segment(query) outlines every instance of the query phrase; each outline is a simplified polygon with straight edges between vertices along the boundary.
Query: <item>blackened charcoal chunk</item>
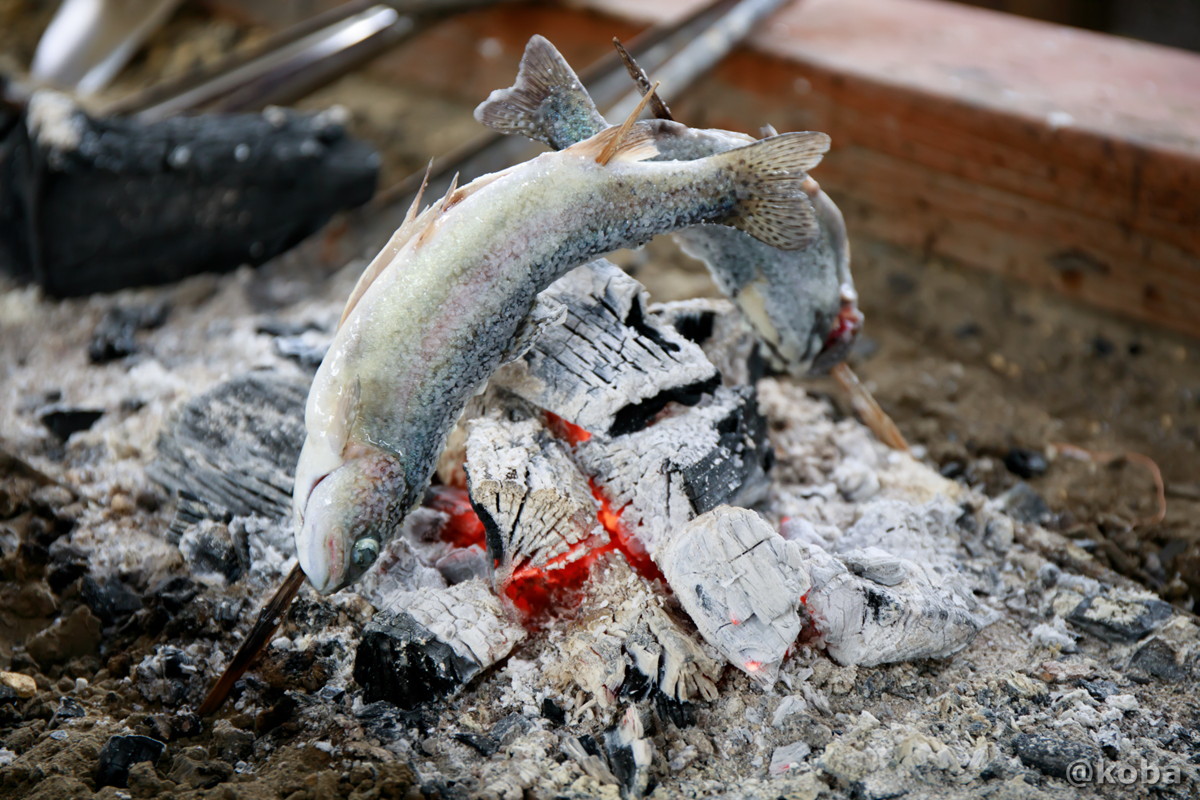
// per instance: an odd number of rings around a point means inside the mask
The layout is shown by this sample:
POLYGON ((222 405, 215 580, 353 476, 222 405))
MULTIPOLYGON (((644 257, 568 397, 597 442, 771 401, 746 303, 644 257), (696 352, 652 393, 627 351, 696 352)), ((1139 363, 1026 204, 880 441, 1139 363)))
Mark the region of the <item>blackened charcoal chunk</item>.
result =
POLYGON ((1109 642, 1136 642, 1164 624, 1174 614, 1172 605, 1160 600, 1121 596, 1097 596, 1086 598, 1066 617, 1067 621, 1099 638, 1109 642))
POLYGON ((138 331, 156 328, 162 325, 167 317, 169 308, 164 302, 144 306, 111 308, 107 311, 94 331, 88 347, 89 360, 93 363, 98 364, 126 357, 137 351, 136 335, 138 331))
POLYGON ((65 442, 72 434, 90 429, 105 412, 100 409, 77 408, 56 404, 43 409, 39 413, 39 419, 49 432, 61 442, 65 442))
POLYGON ((1083 762, 1095 766, 1100 756, 1099 750, 1089 745, 1053 736, 1041 734, 1019 734, 1014 738, 1012 743, 1017 756, 1023 764, 1036 769, 1049 776, 1065 779, 1069 778, 1068 771, 1072 763, 1083 762))
POLYGON ((543 699, 541 706, 541 713, 543 717, 556 725, 563 725, 566 721, 566 715, 563 709, 549 697, 543 699))
POLYGON ((1048 467, 1047 462, 1043 454, 1030 449, 1014 447, 1009 450, 1004 458, 1005 467, 1012 473, 1024 479, 1028 479, 1039 476, 1045 473, 1048 467))
POLYGON ((1153 638, 1140 647, 1130 659, 1128 671, 1133 678, 1154 678, 1173 682, 1182 681, 1188 678, 1190 671, 1187 666, 1179 663, 1175 650, 1168 642, 1158 638, 1153 638))
POLYGON ((742 493, 753 495, 766 485, 766 473, 773 463, 774 455, 766 435, 766 418, 759 413, 754 389, 747 387, 738 387, 734 392, 741 397, 736 406, 714 424, 720 440, 708 458, 693 464, 681 466, 684 487, 697 514, 706 512, 742 493))
POLYGON ((469 681, 481 670, 479 664, 460 656, 447 644, 408 614, 401 612, 380 612, 366 627, 356 654, 354 678, 364 690, 364 699, 367 703, 384 700, 404 709, 411 709, 423 703, 445 697, 469 681))
POLYGON ((159 439, 157 459, 146 469, 150 476, 169 489, 189 495, 210 506, 237 515, 256 514, 274 519, 286 515, 290 510, 293 472, 304 437, 304 405, 309 387, 307 381, 271 373, 250 373, 234 378, 188 401, 178 410, 159 439))
POLYGON ((1034 489, 1024 482, 1018 482, 998 498, 1001 509, 1017 521, 1042 524, 1048 520, 1051 514, 1049 507, 1044 500, 1034 489))
POLYGON ((496 722, 489 735, 502 746, 507 746, 529 732, 533 727, 533 723, 518 712, 513 712, 496 722))
POLYGON ((86 712, 76 699, 69 697, 62 697, 59 702, 59 706, 55 711, 48 726, 53 729, 57 727, 64 721, 72 719, 77 719, 86 716, 86 712))
POLYGON ((260 264, 312 234, 336 212, 363 204, 373 195, 380 161, 373 148, 348 136, 334 114, 271 110, 262 114, 207 114, 174 117, 151 125, 124 118, 92 119, 64 95, 41 91, 33 96, 21 121, 10 129, 0 156, 0 267, 22 279, 35 280, 52 296, 77 296, 138 285, 169 283, 202 271, 226 271, 247 263, 260 264))
POLYGON ((458 741, 469 746, 486 758, 493 756, 499 749, 499 743, 490 736, 477 734, 468 732, 453 733, 453 738, 458 741))
POLYGON ((243 536, 236 540, 226 524, 205 520, 183 531, 178 546, 193 574, 197 576, 219 574, 228 582, 233 583, 243 574, 249 563, 248 541, 243 536))
POLYGON ((84 576, 81 586, 81 597, 91 610, 106 626, 118 623, 142 608, 141 598, 122 581, 113 577, 97 579, 90 576, 84 576))
POLYGON ((138 735, 111 736, 100 752, 96 778, 97 788, 107 786, 126 787, 130 768, 134 764, 141 762, 156 763, 165 750, 165 743, 152 738, 138 735))

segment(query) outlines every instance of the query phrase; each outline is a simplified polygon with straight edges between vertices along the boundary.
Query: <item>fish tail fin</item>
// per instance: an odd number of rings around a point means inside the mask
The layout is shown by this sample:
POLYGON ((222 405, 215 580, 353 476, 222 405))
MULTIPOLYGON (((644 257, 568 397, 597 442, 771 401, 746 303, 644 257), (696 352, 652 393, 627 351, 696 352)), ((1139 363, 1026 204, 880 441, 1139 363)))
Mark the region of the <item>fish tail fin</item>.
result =
POLYGON ((767 244, 783 250, 803 249, 819 235, 819 225, 810 199, 804 189, 806 173, 818 164, 831 142, 827 134, 816 132, 797 132, 779 135, 715 156, 725 167, 736 173, 738 188, 738 203, 736 213, 724 223, 737 228, 767 244))
POLYGON ((608 127, 607 123, 573 70, 555 47, 541 35, 534 35, 529 41, 521 61, 515 83, 510 88, 494 90, 475 110, 474 115, 481 124, 504 134, 518 134, 547 144, 556 149, 563 149, 608 127))

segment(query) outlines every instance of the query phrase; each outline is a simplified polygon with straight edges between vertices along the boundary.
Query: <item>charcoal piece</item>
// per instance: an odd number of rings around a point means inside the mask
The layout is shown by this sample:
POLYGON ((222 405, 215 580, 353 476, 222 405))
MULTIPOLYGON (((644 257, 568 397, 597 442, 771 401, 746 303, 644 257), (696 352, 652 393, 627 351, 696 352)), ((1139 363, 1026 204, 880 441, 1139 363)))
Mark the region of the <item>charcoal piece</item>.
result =
POLYGON ((721 386, 700 405, 663 418, 646 429, 617 438, 595 437, 577 447, 575 452, 586 474, 592 475, 613 509, 622 509, 621 524, 633 533, 652 556, 660 538, 686 524, 692 517, 722 504, 751 505, 763 497, 767 487, 766 473, 774 457, 765 436, 765 424, 757 409, 753 389, 741 387, 736 390, 721 386))
POLYGON ((527 568, 564 568, 596 547, 608 544, 608 536, 597 521, 597 504, 586 479, 575 466, 562 443, 555 439, 537 419, 511 423, 488 417, 474 421, 467 439, 465 466, 472 505, 485 527, 488 555, 495 567, 495 583, 502 586, 515 571, 527 568))
POLYGON ((186 563, 196 576, 219 575, 227 582, 231 583, 237 580, 249 566, 249 544, 246 537, 235 537, 226 524, 209 520, 203 520, 188 528, 181 536, 178 545, 186 563))
POLYGON ((450 695, 505 657, 526 634, 524 629, 508 620, 498 599, 483 582, 474 579, 443 590, 427 589, 396 593, 387 607, 375 615, 365 628, 356 655, 353 678, 363 687, 365 702, 384 700, 406 709, 450 695))
POLYGON ((763 343, 734 304, 728 300, 711 298, 697 298, 651 305, 649 310, 653 317, 674 328, 683 336, 701 346, 705 356, 718 369, 726 386, 753 385, 770 371, 763 343))
POLYGON ((138 762, 147 762, 156 763, 162 755, 166 747, 163 742, 146 736, 136 735, 116 735, 109 738, 101 750, 99 756, 99 763, 96 773, 97 788, 108 786, 125 787, 127 784, 130 767, 138 762))
POLYGON ((533 723, 521 714, 517 712, 513 712, 502 718, 494 724, 488 735, 502 746, 507 746, 533 729, 533 723))
POLYGON ((172 543, 177 545, 185 532, 193 526, 205 521, 212 521, 228 524, 232 519, 233 515, 224 507, 215 507, 203 501, 186 491, 179 491, 177 501, 176 511, 166 532, 166 538, 172 543))
POLYGON ((545 329, 522 358, 496 372, 491 385, 504 388, 536 406, 553 413, 591 433, 618 435, 641 429, 671 401, 692 405, 720 382, 716 368, 706 360, 700 348, 645 311, 645 288, 609 262, 597 259, 572 271, 542 292, 541 300, 566 307, 566 319, 545 329))
POLYGON ((500 748, 499 743, 490 736, 466 732, 460 732, 451 735, 454 739, 469 746, 481 755, 488 758, 495 754, 500 748))
POLYGON ((90 429, 94 424, 105 412, 101 409, 78 408, 57 404, 42 409, 39 413, 39 419, 49 432, 62 442, 66 441, 72 434, 90 429))
POLYGON ((1070 779, 1068 771, 1072 764, 1080 761, 1094 766, 1100 758, 1100 752, 1092 746, 1045 734, 1019 734, 1011 741, 1017 756, 1023 764, 1036 769, 1047 775, 1063 779, 1070 779))
POLYGON ((38 92, 0 147, 0 269, 40 284, 49 294, 65 297, 175 281, 198 272, 230 270, 244 263, 261 264, 319 229, 335 212, 364 204, 374 192, 380 160, 372 148, 347 136, 338 112, 304 113, 271 108, 261 114, 180 116, 149 125, 125 118, 92 119, 63 94, 38 92))
POLYGON ((278 519, 290 513, 294 468, 305 436, 303 416, 308 389, 307 382, 274 373, 249 373, 230 380, 186 402, 174 415, 159 438, 157 458, 146 470, 151 477, 172 491, 188 494, 202 502, 235 515, 258 515, 278 519))
POLYGON ((1023 482, 1018 482, 997 499, 999 508, 1017 521, 1038 524, 1044 524, 1050 519, 1051 511, 1044 499, 1030 486, 1023 482))
POLYGON ((610 768, 619 783, 623 798, 641 798, 649 789, 650 769, 654 752, 653 744, 645 735, 643 723, 636 707, 627 708, 620 721, 604 733, 604 742, 610 768))
POLYGON ((1044 455, 1036 451, 1024 448, 1013 447, 1004 455, 1004 464, 1009 471, 1021 478, 1028 479, 1044 474, 1048 468, 1048 464, 1044 455))
POLYGON ((59 702, 59 706, 55 711, 50 721, 49 726, 50 730, 56 728, 63 722, 67 720, 81 718, 86 716, 86 712, 76 699, 69 697, 62 697, 59 702))
POLYGON ((106 626, 115 624, 124 620, 143 607, 139 596, 116 576, 97 579, 90 576, 84 576, 80 589, 81 599, 106 626))
POLYGON ((1066 617, 1067 621, 1079 628, 1105 641, 1116 643, 1136 642, 1160 627, 1174 615, 1173 607, 1168 603, 1156 599, 1135 597, 1122 594, 1114 594, 1110 596, 1085 597, 1066 617))
POLYGON ((556 725, 563 725, 566 721, 566 715, 563 709, 549 697, 543 699, 541 706, 541 713, 544 718, 556 725))
POLYGON ((800 547, 785 540, 754 511, 723 505, 694 519, 662 545, 655 558, 684 609, 688 612, 700 634, 735 666, 765 686, 774 684, 781 662, 801 632, 801 621, 798 611, 802 597, 810 588, 809 577, 803 566, 800 547))
POLYGON ((982 626, 953 582, 912 561, 895 557, 876 547, 845 551, 835 557, 817 546, 803 546, 802 560, 813 584, 805 596, 806 609, 831 658, 840 664, 867 666, 926 658, 944 658, 968 646, 982 626))
POLYGON ((1159 638, 1152 638, 1140 647, 1131 657, 1127 671, 1137 678, 1155 678, 1171 682, 1179 682, 1187 679, 1191 673, 1188 667, 1180 663, 1174 648, 1167 642, 1159 638))
POLYGON ((94 331, 88 347, 89 360, 95 364, 104 363, 131 355, 137 351, 136 335, 138 331, 157 328, 165 322, 169 308, 164 302, 149 305, 130 307, 115 307, 107 311, 94 331))

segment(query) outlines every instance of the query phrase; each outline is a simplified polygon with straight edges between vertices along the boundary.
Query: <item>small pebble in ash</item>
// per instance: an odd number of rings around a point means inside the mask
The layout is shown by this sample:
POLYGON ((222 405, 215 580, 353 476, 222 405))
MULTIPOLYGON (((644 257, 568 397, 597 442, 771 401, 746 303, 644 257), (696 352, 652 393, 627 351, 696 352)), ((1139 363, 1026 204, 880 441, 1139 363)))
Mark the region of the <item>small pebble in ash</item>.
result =
POLYGON ((1028 479, 1039 476, 1045 473, 1048 467, 1045 457, 1037 451, 1025 448, 1013 447, 1007 453, 1004 458, 1005 467, 1012 473, 1024 479, 1028 479))

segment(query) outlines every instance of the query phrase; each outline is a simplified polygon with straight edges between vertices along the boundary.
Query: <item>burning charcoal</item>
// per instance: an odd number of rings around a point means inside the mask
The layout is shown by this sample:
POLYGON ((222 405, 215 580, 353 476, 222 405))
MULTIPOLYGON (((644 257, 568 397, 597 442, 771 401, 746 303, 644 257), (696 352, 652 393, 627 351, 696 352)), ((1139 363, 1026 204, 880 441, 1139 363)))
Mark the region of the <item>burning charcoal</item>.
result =
POLYGON ((526 634, 523 628, 508 621, 498 598, 480 581, 468 581, 444 590, 422 590, 397 594, 388 608, 376 614, 364 630, 355 661, 354 678, 363 687, 365 702, 384 700, 409 710, 421 703, 451 694, 506 656, 526 634))
POLYGON ((1115 591, 1109 596, 1102 595, 1086 597, 1066 617, 1067 621, 1087 632, 1105 641, 1117 643, 1136 642, 1160 627, 1173 616, 1173 607, 1166 602, 1148 597, 1138 597, 1115 591))
POLYGON ((645 312, 645 288, 607 260, 596 260, 569 273, 541 294, 541 300, 565 306, 567 314, 563 323, 547 326, 524 357, 499 371, 492 385, 503 387, 536 406, 553 413, 588 432, 615 436, 641 429, 671 401, 692 405, 719 383, 717 370, 705 359, 699 347, 645 312))
POLYGON ((775 682, 780 664, 801 631, 801 622, 798 612, 802 596, 809 590, 809 579, 801 561, 801 549, 785 540, 755 512, 723 505, 694 519, 663 545, 655 558, 682 605, 692 618, 702 636, 734 665, 767 686, 775 682))
POLYGON ((611 769, 618 780, 624 798, 641 798, 649 787, 649 773, 654 751, 652 742, 645 737, 645 730, 636 707, 630 705, 617 725, 605 732, 604 740, 611 769))
POLYGON ((96 772, 96 788, 107 786, 126 787, 131 765, 141 762, 156 763, 165 751, 165 743, 145 736, 135 735, 118 735, 110 737, 101 750, 99 756, 99 765, 96 772))
POLYGON ((578 446, 577 455, 586 473, 593 475, 613 508, 622 508, 621 522, 652 555, 663 535, 683 527, 691 518, 722 504, 751 505, 762 497, 767 487, 766 471, 773 457, 765 436, 765 420, 759 413, 752 389, 718 387, 705 403, 664 418, 644 430, 611 439, 596 437, 578 446))
POLYGON ((186 402, 159 438, 157 459, 146 469, 149 475, 169 489, 187 493, 203 502, 237 515, 257 514, 273 518, 285 516, 290 509, 293 472, 304 437, 303 410, 308 388, 305 382, 275 374, 250 373, 228 381, 186 402))
POLYGON ((361 205, 373 195, 379 162, 376 152, 346 135, 339 112, 303 113, 274 108, 260 114, 180 116, 150 125, 123 118, 92 119, 64 95, 43 91, 32 96, 22 122, 12 127, 0 153, 0 267, 22 279, 34 280, 53 296, 76 296, 146 284, 163 284, 203 271, 227 271, 245 263, 261 264, 314 232, 337 211, 361 205))
POLYGON ((485 527, 488 555, 496 566, 496 585, 502 586, 519 573, 533 570, 560 569, 608 542, 608 535, 597 521, 597 503, 584 477, 579 472, 562 445, 536 419, 510 424, 485 417, 472 424, 466 448, 466 465, 471 501, 485 527))
POLYGON ((581 624, 576 625, 561 646, 562 657, 551 675, 562 687, 573 684, 590 693, 603 708, 614 705, 619 695, 626 694, 641 699, 651 695, 677 705, 695 699, 712 702, 717 696, 716 683, 722 668, 688 633, 684 632, 664 609, 662 597, 624 561, 615 559, 592 576, 584 602, 579 611, 581 624))
POLYGON ((137 351, 136 333, 141 330, 157 328, 163 324, 167 317, 168 305, 161 303, 146 306, 126 307, 116 307, 108 310, 94 331, 88 347, 89 360, 95 364, 104 363, 131 355, 137 351))
POLYGON ((41 422, 51 434, 61 442, 65 442, 72 434, 88 430, 105 412, 101 409, 91 409, 75 408, 59 404, 55 404, 41 410, 38 415, 41 422))
POLYGON ((805 549, 804 562, 813 582, 804 604, 825 642, 829 656, 840 664, 869 666, 907 660, 945 657, 962 649, 971 642, 981 626, 954 588, 916 563, 893 557, 878 548, 851 551, 834 556, 812 546, 805 549))

